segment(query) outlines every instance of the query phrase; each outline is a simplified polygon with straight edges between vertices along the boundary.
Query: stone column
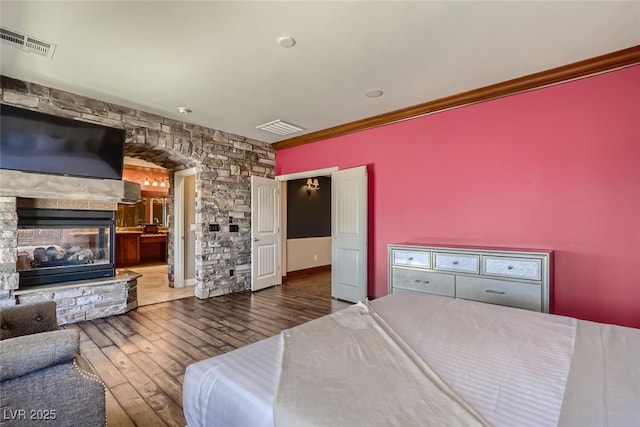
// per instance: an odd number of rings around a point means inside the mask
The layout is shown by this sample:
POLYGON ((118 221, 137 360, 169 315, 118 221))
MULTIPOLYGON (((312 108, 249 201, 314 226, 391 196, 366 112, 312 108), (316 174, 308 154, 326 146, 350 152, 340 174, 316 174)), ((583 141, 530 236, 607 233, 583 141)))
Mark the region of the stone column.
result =
POLYGON ((19 280, 19 275, 16 271, 17 255, 17 222, 16 201, 16 197, 0 197, 0 228, 1 232, 0 239, 0 307, 11 305, 15 305, 15 297, 12 296, 12 291, 18 288, 19 280))

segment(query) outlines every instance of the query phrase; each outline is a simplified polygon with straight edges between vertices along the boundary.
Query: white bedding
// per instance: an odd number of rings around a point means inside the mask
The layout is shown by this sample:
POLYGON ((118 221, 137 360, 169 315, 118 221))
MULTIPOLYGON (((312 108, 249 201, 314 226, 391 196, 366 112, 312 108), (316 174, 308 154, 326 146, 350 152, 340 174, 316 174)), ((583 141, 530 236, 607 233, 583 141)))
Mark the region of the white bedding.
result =
POLYGON ((573 318, 544 314, 532 311, 443 297, 432 297, 403 293, 372 305, 387 322, 461 398, 477 410, 493 426, 550 427, 557 425, 574 345, 576 322, 573 318))
MULTIPOLYGON (((371 306, 458 394, 494 425, 514 425, 519 416, 533 425, 588 426, 640 426, 640 330, 580 321, 574 319, 479 303, 462 301, 451 306, 451 298, 412 293, 395 294, 373 301, 371 306), (492 347, 488 354, 494 354, 497 376, 488 378, 458 358, 467 346, 472 341, 470 348, 481 350, 492 347), (505 347, 488 345, 496 336, 486 337, 487 333, 500 336, 521 320, 531 325, 505 347), (525 364, 534 363, 535 369, 544 369, 543 391, 531 384, 513 362, 516 357, 525 364), (454 336, 459 337, 457 350, 451 352, 448 343, 454 336), (563 396, 561 405, 552 395, 559 393, 563 396), (435 335, 421 333, 423 329, 436 330, 435 335), (575 325, 575 346, 571 335, 572 325, 575 325), (569 355, 554 362, 556 354, 569 355), (544 338, 559 333, 559 340, 544 338), (498 400, 487 399, 486 396, 499 396, 498 400), (465 322, 471 326, 459 328, 465 322), (432 315, 438 311, 445 316, 432 315)), ((276 336, 229 353, 188 366, 184 384, 184 411, 189 426, 274 426, 274 397, 277 391, 282 357, 282 337, 276 336)), ((427 420, 417 420, 415 425, 429 425, 427 420)))
POLYGON ((411 426, 417 420, 428 419, 434 425, 452 427, 486 427, 490 426, 479 414, 446 385, 432 369, 382 320, 368 304, 359 303, 348 308, 283 332, 284 349, 274 411, 276 425, 280 427, 298 427, 337 426, 364 427, 411 426))

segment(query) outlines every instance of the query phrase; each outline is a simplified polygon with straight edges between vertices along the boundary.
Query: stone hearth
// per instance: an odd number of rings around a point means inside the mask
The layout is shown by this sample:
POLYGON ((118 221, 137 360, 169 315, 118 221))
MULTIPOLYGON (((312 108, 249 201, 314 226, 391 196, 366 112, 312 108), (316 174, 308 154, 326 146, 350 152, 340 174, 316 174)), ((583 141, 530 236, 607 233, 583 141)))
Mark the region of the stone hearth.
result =
POLYGON ((137 295, 137 280, 142 274, 127 270, 121 270, 114 277, 110 278, 68 282, 49 286, 45 285, 26 289, 16 289, 12 294, 18 304, 25 304, 53 299, 57 304, 57 310, 58 324, 72 323, 120 314, 130 311, 138 306, 137 295))

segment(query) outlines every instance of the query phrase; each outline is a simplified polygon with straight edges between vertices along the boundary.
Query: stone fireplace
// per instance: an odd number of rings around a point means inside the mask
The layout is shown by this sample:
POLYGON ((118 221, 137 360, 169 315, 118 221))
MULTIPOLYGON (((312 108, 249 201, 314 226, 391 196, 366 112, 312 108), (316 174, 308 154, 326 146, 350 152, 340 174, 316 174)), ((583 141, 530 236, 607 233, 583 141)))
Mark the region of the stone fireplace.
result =
POLYGON ((0 169, 0 222, 2 233, 0 244, 0 307, 44 300, 56 300, 59 324, 69 323, 120 314, 137 307, 137 273, 126 270, 115 271, 115 213, 118 202, 138 199, 139 186, 124 181, 93 179, 36 174, 0 169))
MULTIPOLYGON (((125 155, 149 161, 175 172, 195 167, 195 240, 195 296, 202 299, 250 289, 251 273, 251 176, 273 178, 275 174, 275 151, 270 144, 219 130, 67 92, 56 88, 0 76, 0 103, 126 130, 125 155), (230 232, 229 217, 239 231, 230 232), (220 231, 211 231, 210 224, 220 224, 220 231)), ((76 181, 69 177, 57 177, 49 175, 28 176, 12 174, 8 177, 0 174, 0 223, 2 235, 0 239, 0 306, 25 302, 35 296, 18 289, 17 254, 17 208, 27 207, 24 203, 35 203, 42 208, 116 210, 123 197, 122 181, 88 179, 76 181), (58 178, 66 178, 65 183, 58 182, 58 178)), ((63 316, 73 321, 97 314, 105 308, 99 305, 116 296, 110 295, 98 298, 93 295, 96 286, 80 295, 80 290, 69 291, 59 303, 59 321, 63 316), (82 313, 71 305, 95 304, 82 313)), ((168 279, 173 281, 177 243, 169 230, 167 243, 168 279)), ((173 227, 174 210, 172 201, 167 206, 168 226, 173 227)), ((46 294, 47 298, 59 299, 59 294, 46 294)), ((48 285, 39 286, 41 295, 48 285)))

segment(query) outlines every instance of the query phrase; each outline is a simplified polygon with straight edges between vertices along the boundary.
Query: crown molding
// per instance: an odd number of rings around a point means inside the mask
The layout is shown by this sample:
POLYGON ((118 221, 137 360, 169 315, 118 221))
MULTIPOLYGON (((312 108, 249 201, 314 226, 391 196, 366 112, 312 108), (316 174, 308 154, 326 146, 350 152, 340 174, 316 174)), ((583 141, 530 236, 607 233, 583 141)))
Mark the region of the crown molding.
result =
POLYGON ((272 146, 276 151, 340 136, 419 117, 426 115, 521 93, 545 87, 607 72, 640 64, 640 45, 632 47, 578 62, 525 76, 446 97, 382 114, 276 142, 272 146))

